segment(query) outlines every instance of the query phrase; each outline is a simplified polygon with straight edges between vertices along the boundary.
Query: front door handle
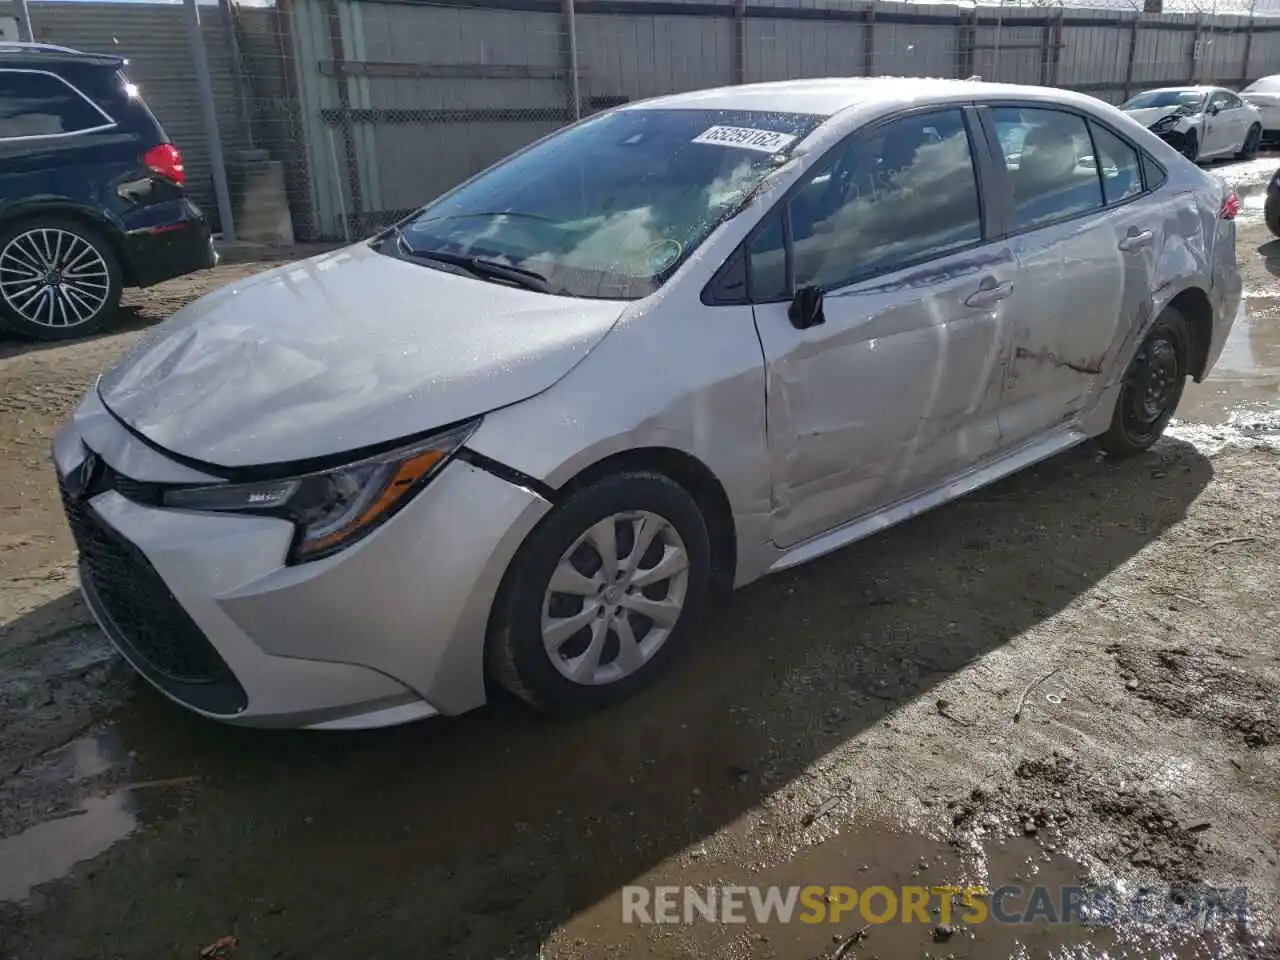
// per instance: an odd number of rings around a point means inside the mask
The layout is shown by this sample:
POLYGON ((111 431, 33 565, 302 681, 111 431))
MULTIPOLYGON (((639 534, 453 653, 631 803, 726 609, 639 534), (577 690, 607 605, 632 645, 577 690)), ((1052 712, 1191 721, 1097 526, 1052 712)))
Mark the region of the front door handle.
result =
POLYGON ((982 281, 978 290, 966 298, 965 302, 968 306, 976 308, 985 308, 1005 299, 1012 294, 1015 285, 1010 281, 997 282, 994 277, 987 277, 982 281))
POLYGON ((1151 230, 1143 230, 1141 231, 1131 232, 1123 239, 1118 244, 1120 250, 1124 252, 1130 252, 1141 249, 1151 243, 1154 235, 1151 230))

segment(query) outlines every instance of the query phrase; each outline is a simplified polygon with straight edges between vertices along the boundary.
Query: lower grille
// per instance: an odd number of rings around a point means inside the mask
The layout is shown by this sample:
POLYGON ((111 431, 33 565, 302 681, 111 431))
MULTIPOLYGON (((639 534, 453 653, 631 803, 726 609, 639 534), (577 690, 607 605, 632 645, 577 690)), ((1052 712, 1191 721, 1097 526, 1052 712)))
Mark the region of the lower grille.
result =
POLYGON ((112 629, 112 638, 140 671, 173 696, 196 707, 218 713, 238 713, 247 703, 243 690, 197 624, 190 617, 143 554, 96 518, 86 499, 74 497, 62 477, 58 481, 67 518, 80 555, 80 572, 87 596, 112 629))

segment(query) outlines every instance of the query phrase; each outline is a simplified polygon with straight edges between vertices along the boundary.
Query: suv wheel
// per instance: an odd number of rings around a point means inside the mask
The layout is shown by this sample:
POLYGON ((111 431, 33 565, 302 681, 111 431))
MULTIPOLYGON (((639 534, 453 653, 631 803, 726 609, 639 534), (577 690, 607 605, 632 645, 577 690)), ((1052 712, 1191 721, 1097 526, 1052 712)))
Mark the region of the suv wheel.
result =
POLYGON ((620 702, 652 681, 678 653, 708 591, 710 559, 709 535, 702 515, 693 498, 679 485, 662 474, 629 471, 608 476, 573 493, 553 511, 529 537, 506 577, 491 624, 488 655, 490 673, 507 689, 541 711, 563 714, 581 713, 620 702))
POLYGON ((1188 371, 1188 327, 1182 314, 1168 308, 1157 320, 1138 350, 1125 373, 1111 426, 1096 442, 1108 455, 1118 458, 1134 455, 1150 448, 1163 433, 1180 400, 1188 371))
POLYGON ((121 272, 114 251, 99 233, 75 220, 58 217, 45 217, 0 228, 0 321, 20 335, 44 341, 64 340, 93 333, 116 312, 121 292, 121 272))

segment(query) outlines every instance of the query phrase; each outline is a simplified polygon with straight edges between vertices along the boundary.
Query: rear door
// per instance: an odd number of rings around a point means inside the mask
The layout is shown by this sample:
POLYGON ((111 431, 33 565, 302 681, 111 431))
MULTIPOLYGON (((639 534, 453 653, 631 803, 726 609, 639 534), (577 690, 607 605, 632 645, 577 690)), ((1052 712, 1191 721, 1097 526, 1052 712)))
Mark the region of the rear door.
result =
POLYGON ((901 116, 852 137, 823 158, 786 201, 765 220, 748 247, 751 298, 767 368, 767 420, 775 499, 774 541, 786 547, 935 484, 991 454, 999 445, 998 413, 1004 301, 1013 292, 1015 263, 1009 247, 985 230, 980 184, 990 161, 974 132, 977 118, 958 107, 901 116), (824 291, 822 323, 799 330, 788 314, 794 291, 807 287, 824 291))
POLYGON ((1010 196, 1011 242, 1019 265, 1018 287, 1010 303, 1012 336, 1000 410, 1000 426, 1005 444, 1017 445, 1071 426, 1105 387, 1112 364, 1133 325, 1149 311, 1154 260, 1162 242, 1160 215, 1141 202, 1145 189, 1139 153, 1111 131, 1073 112, 1052 107, 994 106, 985 114, 1001 142, 1022 141, 1020 156, 1004 158, 1010 196))

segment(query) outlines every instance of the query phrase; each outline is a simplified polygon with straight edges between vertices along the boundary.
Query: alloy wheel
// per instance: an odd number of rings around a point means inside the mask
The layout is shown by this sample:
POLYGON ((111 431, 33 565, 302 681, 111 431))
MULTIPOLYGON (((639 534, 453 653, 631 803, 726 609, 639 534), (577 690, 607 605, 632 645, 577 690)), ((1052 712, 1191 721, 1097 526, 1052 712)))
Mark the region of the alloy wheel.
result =
POLYGON ((632 674, 649 662, 670 636, 683 611, 689 588, 690 564, 688 548, 673 525, 658 514, 643 510, 613 514, 591 526, 562 556, 553 573, 543 602, 541 631, 546 652, 557 671, 572 682, 587 685, 612 684, 632 674))
POLYGON ((37 227, 14 236, 0 253, 0 295, 8 307, 22 319, 36 326, 54 329, 77 327, 96 318, 108 303, 111 287, 111 279, 107 262, 98 248, 82 236, 61 228, 37 227))

